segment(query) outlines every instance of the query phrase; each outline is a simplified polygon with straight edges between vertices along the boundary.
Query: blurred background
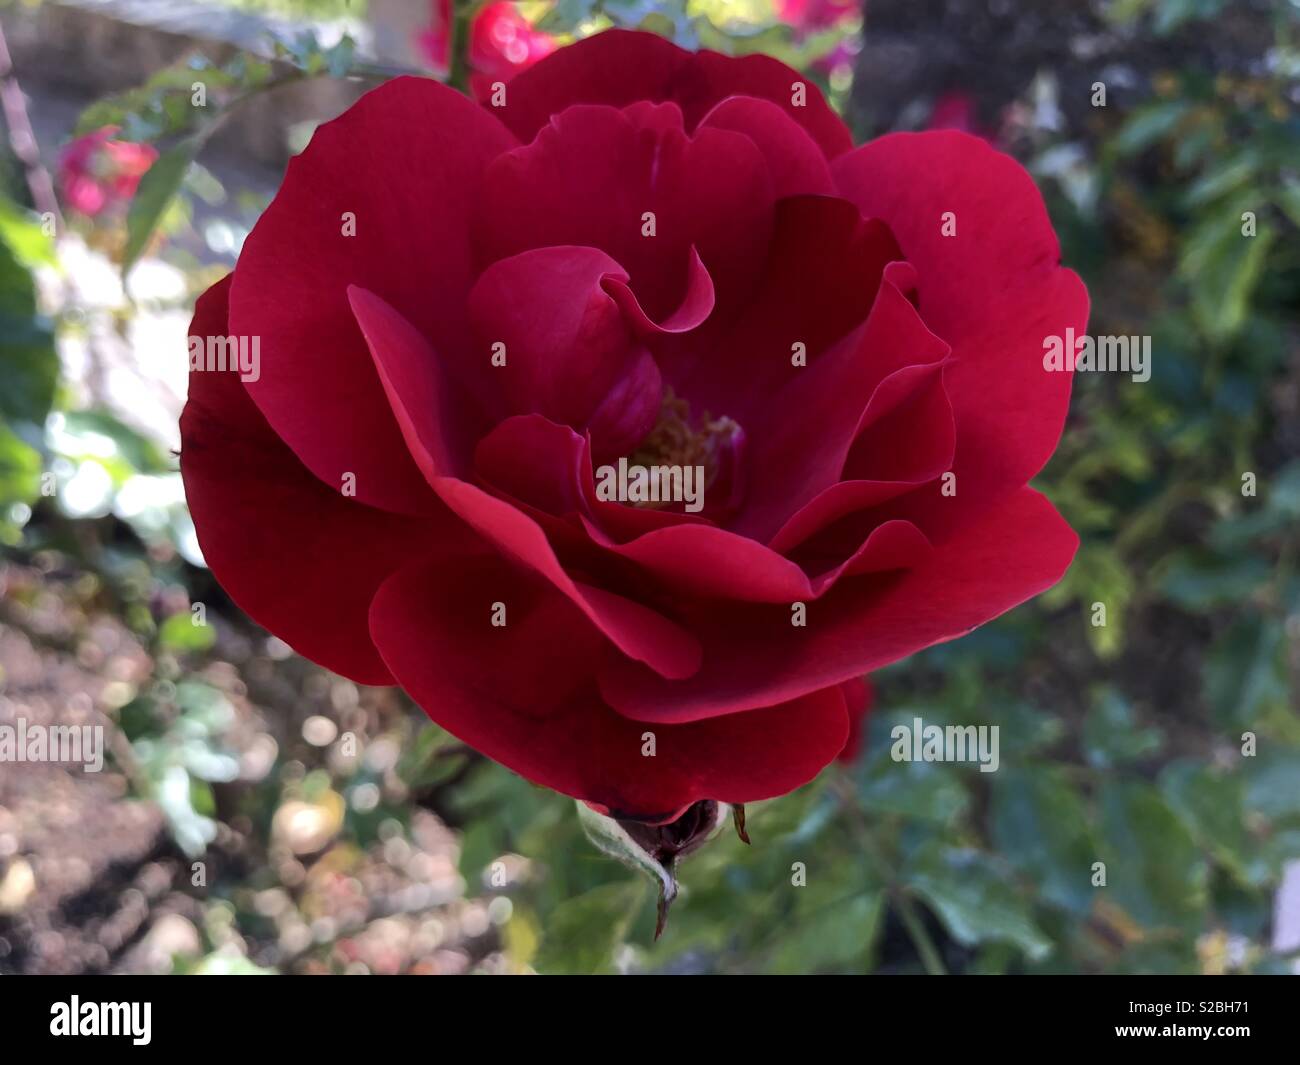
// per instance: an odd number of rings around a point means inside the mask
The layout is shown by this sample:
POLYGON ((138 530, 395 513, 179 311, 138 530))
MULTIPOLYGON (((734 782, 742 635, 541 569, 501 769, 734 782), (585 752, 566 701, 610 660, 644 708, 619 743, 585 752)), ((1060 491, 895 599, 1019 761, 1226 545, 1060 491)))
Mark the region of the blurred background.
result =
POLYGON ((534 787, 458 745, 396 690, 362 688, 312 665, 244 618, 204 569, 176 473, 177 419, 186 389, 186 331, 194 297, 229 268, 294 151, 365 89, 406 68, 447 74, 447 3, 431 0, 0 0, 0 723, 103 724, 109 742, 105 770, 0 762, 0 973, 1043 972, 1300 972, 1300 4, 1295 0, 870 0, 570 0, 488 4, 477 14, 469 49, 470 78, 505 79, 563 43, 609 25, 642 26, 692 48, 771 53, 816 78, 862 140, 891 129, 962 128, 1017 156, 1038 178, 1064 248, 1093 293, 1092 333, 1152 336, 1152 379, 1080 374, 1063 443, 1039 482, 1083 538, 1078 560, 1058 588, 992 624, 876 674, 877 702, 864 752, 789 797, 749 808, 750 848, 727 833, 686 862, 668 933, 655 944, 652 889, 584 840, 571 801, 534 787), (999 725, 1002 768, 889 760, 889 729, 920 715, 928 723, 999 725))

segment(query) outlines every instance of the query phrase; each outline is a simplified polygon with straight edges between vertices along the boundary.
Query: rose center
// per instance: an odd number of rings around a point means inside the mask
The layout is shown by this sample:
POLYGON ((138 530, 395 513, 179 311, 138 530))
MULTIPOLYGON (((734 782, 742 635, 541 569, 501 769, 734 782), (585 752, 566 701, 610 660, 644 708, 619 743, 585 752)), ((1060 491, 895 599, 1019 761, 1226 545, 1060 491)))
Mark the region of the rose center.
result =
MULTIPOLYGON (((701 474, 706 507, 710 509, 729 509, 734 502, 738 487, 738 472, 744 433, 739 424, 729 417, 711 417, 707 410, 699 420, 692 418, 690 404, 683 398, 676 396, 671 388, 665 388, 660 413, 654 427, 627 461, 629 466, 650 469, 668 467, 678 470, 692 469, 701 474), (727 498, 710 498, 710 494, 722 495, 727 498)), ((630 500, 632 505, 656 508, 671 506, 675 500, 630 500)))

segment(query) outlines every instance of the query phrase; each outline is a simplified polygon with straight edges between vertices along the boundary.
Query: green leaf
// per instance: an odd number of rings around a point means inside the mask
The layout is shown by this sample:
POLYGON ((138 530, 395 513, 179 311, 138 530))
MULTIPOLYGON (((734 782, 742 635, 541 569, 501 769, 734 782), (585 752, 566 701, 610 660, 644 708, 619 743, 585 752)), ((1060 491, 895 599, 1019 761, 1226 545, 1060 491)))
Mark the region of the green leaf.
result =
POLYGON ((7 200, 0 198, 0 244, 6 245, 18 262, 29 270, 41 265, 54 266, 57 261, 52 238, 45 233, 37 216, 30 214, 7 200))
POLYGON ((1242 235, 1239 205, 1220 207, 1196 228, 1188 238, 1179 261, 1178 271, 1191 287, 1193 309, 1197 323, 1210 338, 1220 341, 1227 339, 1240 330, 1245 322, 1255 288, 1263 273, 1268 254, 1277 235, 1274 229, 1260 229, 1256 236, 1242 235))
POLYGON ((1095 651, 1101 658, 1110 658, 1122 651, 1127 609, 1134 585, 1130 571, 1115 549, 1107 544, 1084 545, 1067 576, 1071 590, 1083 602, 1089 621, 1084 632, 1095 651), (1103 603, 1106 611, 1105 625, 1090 624, 1093 603, 1103 603))
POLYGON ((1286 215, 1295 226, 1300 228, 1300 179, 1293 176, 1285 176, 1274 194, 1275 203, 1286 215))
POLYGON ((596 0, 557 0, 536 23, 537 28, 546 32, 558 34, 572 33, 580 24, 589 20, 596 5, 596 0))
POLYGON ((961 817, 968 806, 968 795, 956 770, 948 764, 921 762, 895 762, 889 760, 875 765, 860 789, 863 803, 877 813, 896 813, 934 823, 947 824, 961 817))
POLYGON ((173 615, 167 618, 160 627, 158 637, 162 647, 170 651, 179 652, 201 652, 210 649, 215 641, 215 629, 208 624, 198 625, 194 624, 192 615, 186 612, 173 615))
POLYGON ((159 156, 142 178, 128 210, 127 221, 127 239, 123 254, 121 270, 124 277, 146 249, 168 207, 178 192, 187 171, 202 144, 202 138, 192 135, 159 156))
POLYGON ((1015 892, 1003 870, 996 866, 990 857, 973 850, 953 850, 932 843, 918 852, 902 873, 905 883, 933 909, 953 937, 967 947, 1000 940, 1014 944, 1032 960, 1041 960, 1053 950, 1053 944, 1034 923, 1028 903, 1015 892))
POLYGON ((75 134, 81 136, 108 126, 120 127, 117 138, 124 140, 150 140, 182 132, 202 117, 203 109, 190 107, 194 83, 201 80, 209 90, 230 83, 228 75, 200 56, 156 71, 144 84, 98 100, 85 109, 76 121, 75 134), (176 108, 168 105, 179 101, 184 107, 176 108))
POLYGON ((1090 763, 1101 768, 1109 768, 1141 760, 1159 750, 1164 740, 1158 730, 1142 727, 1127 699, 1115 689, 1103 688, 1098 693, 1093 706, 1083 723, 1083 745, 1085 754, 1090 763))
POLYGON ((992 789, 991 832, 999 853, 1036 884, 1043 898, 1082 917, 1092 905, 1091 866, 1097 855, 1083 799, 1062 770, 1050 766, 1020 767, 1008 766, 996 774, 992 789))
POLYGON ((1243 803, 1247 809, 1273 821, 1300 822, 1300 750, 1279 747, 1267 740, 1260 740, 1261 750, 1253 757, 1245 760, 1246 790, 1243 803))
POLYGON ((41 457, 39 452, 18 438, 4 423, 0 421, 0 507, 6 507, 15 502, 30 502, 40 492, 41 457))
POLYGON ((812 912, 805 913, 802 904, 788 920, 788 930, 764 966, 765 971, 777 973, 804 973, 842 968, 864 971, 871 968, 870 954, 881 930, 884 907, 884 893, 867 891, 850 897, 826 901, 814 900, 812 912))
POLYGON ((1182 821, 1153 786, 1138 780, 1109 778, 1101 784, 1100 801, 1103 838, 1101 856, 1106 865, 1105 897, 1147 928, 1174 926, 1191 927, 1197 922, 1207 902, 1208 864, 1182 821))
POLYGON ((1262 557, 1246 554, 1225 558, 1200 552, 1184 551, 1172 557, 1158 582, 1164 595, 1178 605, 1191 611, 1200 611, 1242 602, 1272 577, 1273 567, 1262 557))
POLYGON ((1211 201, 1240 188, 1254 178, 1261 162, 1254 152, 1244 151, 1219 162, 1193 183, 1184 196, 1184 202, 1189 209, 1205 206, 1211 201))
POLYGON ((119 456, 130 465, 134 472, 147 474, 169 472, 174 468, 166 449, 155 441, 122 422, 115 414, 104 410, 67 411, 63 415, 65 431, 71 434, 98 433, 112 441, 119 456))
POLYGON ((429 724, 421 727, 413 743, 407 747, 398 765, 398 774, 407 786, 417 792, 428 790, 449 779, 463 768, 468 754, 448 754, 447 748, 456 746, 456 739, 437 725, 429 724))
POLYGON ((477 882, 488 865, 506 850, 505 840, 499 826, 487 820, 477 820, 470 823, 463 833, 460 842, 459 872, 469 884, 477 882))
POLYGON ((1191 110, 1191 104, 1183 100, 1175 100, 1145 107, 1136 111, 1123 127, 1113 142, 1115 150, 1122 156, 1136 154, 1169 135, 1191 110))
POLYGON ((1055 743, 1065 734, 1065 727, 1060 718, 1041 707, 1024 700, 1002 697, 996 705, 989 705, 989 723, 998 725, 1000 729, 999 748, 1003 765, 1055 743))
POLYGON ((857 773, 859 794, 865 807, 877 813, 895 813, 933 823, 946 825, 963 816, 970 800, 962 779, 964 770, 946 763, 918 761, 895 761, 890 753, 894 745, 893 731, 900 726, 914 728, 914 717, 921 716, 926 724, 946 725, 950 722, 937 712, 901 710, 874 715, 869 723, 870 735, 866 755, 857 773))
POLYGON ((354 64, 356 47, 354 40, 350 37, 345 35, 333 46, 325 50, 324 55, 326 68, 330 76, 336 78, 342 78, 348 73, 354 64))
POLYGON ((1221 11, 1226 0, 1162 0, 1157 8, 1153 27, 1158 34, 1165 35, 1172 33, 1184 24, 1191 21, 1212 18, 1221 11))
POLYGON ((1275 535, 1289 536, 1300 519, 1300 460, 1294 460, 1262 479, 1259 488, 1263 494, 1262 507, 1252 498, 1243 498, 1241 513, 1223 518, 1210 530, 1209 543, 1220 553, 1241 556, 1255 541, 1275 535))
POLYGON ((1185 822, 1201 846, 1209 852, 1244 885, 1260 885, 1268 879, 1269 871, 1266 864, 1259 861, 1258 850, 1245 825, 1243 802, 1244 786, 1240 774, 1217 772, 1209 767, 1190 760, 1180 760, 1167 765, 1159 776, 1159 787, 1170 806, 1185 822))
POLYGON ((1127 25, 1135 21, 1147 10, 1152 6, 1153 0, 1110 0, 1104 5, 1103 12, 1104 16, 1107 20, 1116 25, 1127 25))
POLYGON ((616 951, 625 941, 629 930, 646 896, 645 888, 640 881, 625 881, 602 885, 559 904, 549 916, 535 965, 538 971, 547 974, 587 975, 610 971, 616 951))
POLYGON ((1255 729, 1272 715, 1286 715, 1289 695, 1285 661, 1285 642, 1283 629, 1279 623, 1260 615, 1250 615, 1236 621, 1216 640, 1204 661, 1203 676, 1205 696, 1216 719, 1228 728, 1255 729))
POLYGON ((52 405, 59 371, 52 326, 38 311, 35 284, 29 269, 5 240, 0 240, 0 383, 0 418, 9 423, 13 431, 33 445, 39 442, 44 421, 52 405))

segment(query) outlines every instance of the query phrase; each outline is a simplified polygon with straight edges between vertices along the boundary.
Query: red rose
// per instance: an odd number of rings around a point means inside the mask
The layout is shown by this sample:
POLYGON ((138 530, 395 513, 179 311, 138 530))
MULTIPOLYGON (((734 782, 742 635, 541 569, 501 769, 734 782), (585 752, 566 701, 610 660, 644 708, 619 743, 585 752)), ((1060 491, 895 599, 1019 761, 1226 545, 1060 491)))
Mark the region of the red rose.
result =
POLYGON ((1078 540, 1047 500, 1025 486, 1053 452, 1066 412, 1071 376, 1043 370, 1044 337, 1086 327, 1087 295, 1076 275, 1058 267, 1058 246, 1038 192, 1019 164, 965 133, 899 134, 853 151, 847 129, 801 75, 768 58, 688 53, 653 35, 612 31, 560 50, 511 82, 504 107, 481 107, 432 80, 395 79, 320 129, 247 241, 235 272, 200 298, 191 334, 261 344, 256 372, 194 371, 183 423, 182 469, 202 548, 217 577, 242 608, 305 655, 361 683, 402 685, 449 732, 534 781, 620 814, 663 819, 704 798, 740 803, 780 795, 806 782, 844 749, 865 672, 982 624, 1054 584, 1070 563, 1078 540), (671 502, 638 506, 634 484, 662 465, 671 502), (705 488, 696 508, 684 487, 692 469, 705 488))

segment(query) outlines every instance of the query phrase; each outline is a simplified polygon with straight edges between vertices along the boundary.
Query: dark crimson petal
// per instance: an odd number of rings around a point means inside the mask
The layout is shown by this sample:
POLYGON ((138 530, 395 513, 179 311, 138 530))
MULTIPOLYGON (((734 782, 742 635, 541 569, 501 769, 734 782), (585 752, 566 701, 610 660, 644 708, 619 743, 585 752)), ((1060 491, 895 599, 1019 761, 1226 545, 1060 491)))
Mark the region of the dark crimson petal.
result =
POLYGON ((384 390, 407 445, 407 451, 430 483, 435 476, 460 476, 468 469, 470 449, 483 427, 481 414, 470 415, 474 405, 465 390, 449 379, 440 360, 429 343, 400 313, 374 294, 356 286, 349 286, 348 295, 356 320, 369 347, 384 390))
MULTIPOLYGON (((234 372, 196 371, 190 374, 189 397, 181 419, 181 467, 187 498, 205 559, 223 588, 246 613, 305 656, 344 676, 368 684, 392 684, 392 679, 370 640, 367 616, 371 599, 381 582, 404 563, 459 542, 459 523, 444 510, 438 517, 422 520, 383 512, 346 497, 320 482, 273 432, 234 372)), ((227 330, 228 277, 207 291, 197 303, 190 336, 223 336, 227 330)))
POLYGON ((931 466, 922 466, 912 477, 894 481, 841 481, 822 492, 791 517, 769 543, 771 549, 790 556, 797 547, 825 528, 848 516, 857 514, 935 481, 951 464, 949 456, 931 466))
POLYGON ((262 338, 261 380, 249 384, 249 393, 282 439, 326 485, 338 488, 345 473, 355 474, 357 499, 385 509, 416 514, 438 506, 406 448, 348 301, 348 285, 360 285, 393 307, 441 351, 458 351, 467 341, 466 300, 472 280, 469 226, 485 164, 517 142, 492 115, 455 92, 426 78, 397 78, 367 94, 339 118, 318 128, 307 150, 291 161, 281 189, 244 244, 231 290, 231 333, 262 338), (355 236, 344 235, 347 214, 355 218, 355 236))
POLYGON ((620 712, 635 719, 682 722, 702 719, 786 700, 839 683, 935 644, 960 636, 1052 586, 1066 570, 1077 548, 1078 538, 1044 497, 1023 487, 936 546, 921 564, 900 573, 841 580, 829 594, 807 607, 806 627, 794 627, 789 607, 721 604, 685 619, 704 645, 704 664, 698 673, 681 682, 670 682, 630 663, 608 664, 601 678, 602 695, 620 712))
POLYGON ((503 398, 502 410, 511 413, 540 413, 558 423, 581 427, 622 370, 632 348, 632 333, 617 303, 602 286, 607 278, 626 280, 626 271, 606 253, 593 247, 540 247, 493 263, 482 273, 470 294, 469 308, 485 374, 503 398), (505 365, 493 366, 489 359, 493 343, 505 344, 505 365))
MULTIPOLYGON (((767 417, 787 418, 800 412, 781 407, 784 387, 806 374, 824 352, 859 328, 871 310, 884 272, 901 254, 886 225, 863 219, 857 208, 845 200, 819 196, 799 196, 777 202, 771 243, 763 252, 759 280, 746 295, 745 305, 737 316, 716 315, 697 332, 653 346, 665 377, 678 395, 688 397, 694 410, 729 415, 746 427, 767 417), (793 361, 796 342, 805 346, 807 366, 799 367, 793 361)), ((873 355, 881 369, 875 379, 885 376, 889 351, 873 355)))
POLYGON ((536 511, 558 517, 580 513, 584 508, 583 480, 590 477, 590 465, 585 440, 567 426, 557 425, 537 413, 512 417, 500 422, 479 444, 475 452, 474 471, 481 482, 536 511))
POLYGON ((831 566, 819 568, 812 577, 797 564, 752 539, 707 525, 681 525, 651 531, 627 543, 607 546, 609 551, 637 564, 680 600, 716 597, 746 602, 781 603, 816 599, 832 587, 843 571, 854 574, 907 568, 918 563, 931 548, 924 536, 910 523, 898 519, 881 525, 858 542, 845 548, 831 566))
POLYGON ((611 279, 606 281, 605 286, 623 309, 625 314, 642 336, 690 332, 707 319, 714 308, 715 294, 712 280, 696 248, 692 246, 689 250, 687 270, 686 291, 679 306, 671 315, 660 322, 654 322, 640 305, 627 282, 611 279))
POLYGON ((538 522, 513 505, 474 486, 451 478, 438 478, 434 487, 450 508, 502 553, 514 558, 543 577, 571 600, 614 645, 631 659, 644 663, 657 675, 679 678, 689 676, 700 668, 701 649, 697 640, 680 625, 649 607, 622 596, 581 583, 566 573, 538 522))
POLYGON ((583 518, 583 523, 594 542, 607 544, 627 542, 650 531, 685 524, 708 526, 713 523, 700 515, 677 510, 666 510, 629 506, 624 503, 601 500, 594 495, 594 482, 587 501, 588 509, 583 518))
POLYGON ((466 558, 414 565, 394 575, 377 594, 371 613, 371 632, 392 672, 432 718, 463 741, 534 782, 628 816, 667 817, 699 799, 746 803, 781 795, 807 782, 842 750, 849 732, 845 695, 839 686, 782 705, 685 725, 647 725, 626 719, 602 704, 594 688, 594 670, 614 650, 573 603, 533 573, 497 558, 466 558), (505 603, 506 625, 492 626, 493 603, 505 603), (656 745, 653 758, 642 755, 651 731, 656 745))
POLYGON ((873 481, 914 481, 937 469, 945 472, 951 465, 955 450, 955 422, 945 383, 952 363, 946 361, 938 366, 914 366, 898 371, 882 382, 874 393, 860 424, 841 474, 848 480, 873 481))
POLYGON ((852 763, 861 752, 865 741, 867 722, 873 701, 874 691, 868 679, 864 677, 844 682, 841 689, 844 693, 848 710, 850 724, 849 737, 836 760, 842 763, 852 763))
POLYGON ((476 482, 489 493, 511 502, 537 526, 565 573, 582 576, 584 582, 619 591, 627 576, 617 571, 617 562, 603 553, 581 520, 588 508, 584 486, 592 481, 589 441, 566 426, 557 425, 538 414, 514 416, 498 424, 478 445, 473 463, 476 482))
POLYGON ((683 524, 650 531, 623 545, 610 544, 608 549, 622 557, 635 562, 682 599, 719 596, 744 601, 767 602, 788 602, 812 594, 808 578, 798 566, 754 540, 704 524, 683 524))
POLYGON ((523 143, 532 139, 554 115, 577 103, 598 103, 622 108, 643 101, 672 101, 681 108, 690 132, 717 103, 731 96, 750 96, 773 102, 806 131, 829 160, 851 149, 851 135, 816 87, 797 72, 770 57, 759 55, 733 58, 710 51, 688 52, 655 34, 614 29, 592 36, 553 53, 509 83, 506 107, 495 109, 523 143), (795 107, 793 86, 805 85, 805 105, 795 107))
POLYGON ((841 536, 856 544, 877 522, 886 521, 890 514, 871 509, 902 496, 910 505, 892 516, 929 525, 936 499, 952 503, 939 492, 917 494, 913 490, 932 483, 951 470, 955 448, 955 422, 939 365, 920 364, 895 371, 878 387, 859 425, 840 476, 846 477, 813 497, 785 522, 768 544, 785 555, 834 524, 841 536))
POLYGON ((628 272, 635 295, 651 320, 664 321, 683 304, 695 283, 693 257, 697 250, 722 300, 746 294, 768 243, 773 199, 766 164, 752 141, 742 135, 719 129, 702 129, 692 140, 679 127, 638 126, 635 113, 584 104, 555 117, 530 145, 502 155, 487 168, 483 183, 479 246, 485 264, 532 249, 558 245, 580 245, 603 249, 628 272), (648 235, 647 214, 654 214, 654 235, 648 235))
POLYGON ((1059 439, 1069 398, 1071 374, 1046 372, 1043 367, 1044 339, 1072 327, 1078 336, 1086 331, 1088 299, 1078 276, 1059 266, 1059 246, 1037 187, 1021 166, 980 139, 954 130, 885 136, 835 161, 833 172, 842 195, 890 226, 909 262, 916 267, 920 312, 929 326, 953 346, 953 364, 946 380, 956 416, 957 444, 954 465, 961 495, 989 498, 1026 483, 1045 463, 1059 439), (956 236, 943 236, 945 212, 955 217, 956 236))
MULTIPOLYGON (((470 311, 477 340, 473 374, 477 391, 498 417, 534 413, 581 431, 590 426, 599 450, 616 452, 635 446, 655 424, 663 393, 657 368, 635 334, 654 329, 625 285, 628 274, 604 252, 592 247, 556 246, 527 251, 492 264, 479 279, 470 295, 470 311), (504 365, 491 361, 494 349, 504 356, 504 365)), ((697 271, 693 299, 701 298, 697 285, 703 284, 706 305, 712 307, 711 288, 697 271)))
MULTIPOLYGON (((744 509, 729 526, 737 532, 767 542, 795 512, 842 478, 852 447, 864 428, 941 373, 948 346, 928 330, 915 309, 891 282, 884 281, 863 330, 796 373, 792 381, 771 400, 766 411, 745 426, 752 439, 751 461, 755 472, 744 509), (901 363, 905 364, 882 380, 878 373, 901 363)), ((932 455, 932 442, 918 439, 943 431, 951 448, 951 413, 931 412, 929 420, 898 426, 906 442, 889 444, 932 455)), ((892 480, 895 473, 905 482, 915 469, 878 465, 886 475, 867 479, 892 480)))
POLYGON ((662 377, 656 361, 648 351, 641 349, 633 359, 631 364, 606 395, 590 419, 587 427, 596 463, 615 462, 619 456, 630 455, 655 425, 662 405, 663 389, 662 377))
POLYGON ((835 195, 835 188, 825 156, 808 134, 779 106, 769 101, 751 97, 733 96, 722 101, 707 114, 699 125, 730 130, 747 135, 761 151, 767 163, 776 196, 782 198, 804 194, 835 195))
POLYGON ((911 521, 892 519, 876 525, 870 523, 863 527, 852 526, 827 538, 804 545, 792 556, 804 570, 813 574, 811 598, 819 598, 834 588, 842 577, 907 570, 922 565, 933 549, 929 540, 911 521))

